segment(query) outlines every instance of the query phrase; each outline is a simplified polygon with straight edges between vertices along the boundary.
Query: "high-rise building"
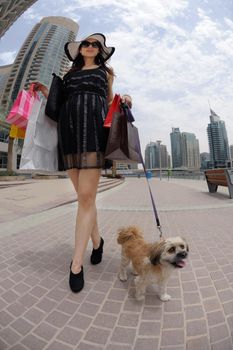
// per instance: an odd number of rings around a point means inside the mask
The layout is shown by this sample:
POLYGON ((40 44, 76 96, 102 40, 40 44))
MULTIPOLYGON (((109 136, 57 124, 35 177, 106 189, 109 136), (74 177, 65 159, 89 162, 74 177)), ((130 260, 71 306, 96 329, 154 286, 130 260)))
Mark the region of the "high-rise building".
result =
POLYGON ((29 86, 30 82, 34 81, 38 81, 50 87, 53 72, 62 77, 67 70, 70 63, 64 51, 64 46, 67 41, 71 41, 75 39, 78 29, 78 24, 72 20, 64 17, 45 17, 38 23, 34 27, 22 46, 14 62, 8 79, 5 86, 1 101, 3 106, 7 107, 12 104, 20 90, 29 86))
POLYGON ((206 152, 204 152, 200 154, 201 165, 201 169, 206 169, 208 168, 208 164, 210 160, 210 154, 206 152))
POLYGON ((0 3, 0 37, 4 35, 5 33, 9 28, 17 19, 20 15, 28 9, 31 5, 37 1, 38 0, 1 0, 0 3))
POLYGON ((228 139, 225 124, 225 122, 219 119, 221 118, 211 109, 210 110, 210 122, 208 125, 207 130, 208 138, 210 153, 210 160, 209 167, 217 168, 221 167, 225 167, 227 166, 230 159, 228 139))
POLYGON ((200 167, 199 141, 196 138, 195 134, 186 132, 180 132, 179 128, 172 128, 172 132, 170 134, 171 141, 172 159, 173 168, 199 169, 200 167))
POLYGON ((186 132, 182 132, 181 136, 182 148, 182 167, 192 169, 199 169, 200 167, 200 160, 199 143, 197 139, 196 138, 195 134, 186 132))
POLYGON ((159 144, 158 142, 151 142, 146 146, 145 153, 145 165, 147 169, 152 169, 159 168, 160 166, 159 153, 160 151, 161 157, 161 166, 162 168, 166 168, 170 167, 170 159, 169 154, 168 154, 166 145, 159 144))
POLYGON ((5 66, 0 66, 0 98, 1 100, 1 96, 3 92, 4 88, 5 85, 10 73, 12 65, 3 65, 5 66))
POLYGON ((172 162, 173 168, 178 168, 182 167, 182 149, 181 134, 179 128, 172 128, 172 132, 170 134, 171 144, 172 162))
POLYGON ((230 157, 232 161, 233 159, 233 145, 230 145, 230 157))

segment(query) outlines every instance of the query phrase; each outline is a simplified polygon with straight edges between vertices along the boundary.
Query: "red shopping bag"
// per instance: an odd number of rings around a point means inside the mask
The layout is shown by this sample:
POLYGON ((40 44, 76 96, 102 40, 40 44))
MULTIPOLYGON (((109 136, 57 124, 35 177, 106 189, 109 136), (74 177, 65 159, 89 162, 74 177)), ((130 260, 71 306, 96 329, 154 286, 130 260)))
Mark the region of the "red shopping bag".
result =
POLYGON ((9 124, 13 124, 20 128, 25 129, 27 125, 31 110, 35 99, 40 99, 38 94, 35 92, 33 92, 33 84, 31 84, 29 91, 24 90, 20 91, 8 115, 6 118, 6 120, 9 124))
POLYGON ((115 95, 113 101, 109 109, 106 117, 104 123, 104 127, 106 127, 110 128, 111 126, 113 115, 116 112, 120 112, 120 102, 121 98, 120 95, 116 94, 115 95))

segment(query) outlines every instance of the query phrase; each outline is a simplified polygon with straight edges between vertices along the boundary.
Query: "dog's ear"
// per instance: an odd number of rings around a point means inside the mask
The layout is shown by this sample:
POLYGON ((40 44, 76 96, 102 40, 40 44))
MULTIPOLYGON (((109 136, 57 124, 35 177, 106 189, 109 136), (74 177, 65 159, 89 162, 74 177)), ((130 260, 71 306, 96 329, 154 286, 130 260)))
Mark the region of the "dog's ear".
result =
POLYGON ((165 246, 165 240, 161 240, 161 241, 154 244, 151 248, 150 256, 150 260, 152 265, 158 265, 160 262, 161 254, 163 253, 165 246))

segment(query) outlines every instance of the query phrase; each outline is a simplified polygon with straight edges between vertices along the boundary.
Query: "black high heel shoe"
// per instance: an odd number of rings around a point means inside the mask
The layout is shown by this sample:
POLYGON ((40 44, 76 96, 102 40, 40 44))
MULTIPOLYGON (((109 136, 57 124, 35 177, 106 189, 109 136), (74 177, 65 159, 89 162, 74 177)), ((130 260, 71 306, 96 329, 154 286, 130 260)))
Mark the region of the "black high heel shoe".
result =
POLYGON ((102 260, 103 249, 104 241, 102 237, 101 236, 100 244, 98 248, 97 249, 93 249, 92 252, 90 259, 91 263, 91 264, 95 265, 100 263, 102 260))
POLYGON ((79 273, 75 274, 74 274, 71 269, 72 263, 71 261, 70 268, 70 273, 69 280, 70 290, 71 288, 72 292, 77 293, 81 291, 83 289, 84 285, 84 281, 83 266, 81 266, 81 271, 79 273))

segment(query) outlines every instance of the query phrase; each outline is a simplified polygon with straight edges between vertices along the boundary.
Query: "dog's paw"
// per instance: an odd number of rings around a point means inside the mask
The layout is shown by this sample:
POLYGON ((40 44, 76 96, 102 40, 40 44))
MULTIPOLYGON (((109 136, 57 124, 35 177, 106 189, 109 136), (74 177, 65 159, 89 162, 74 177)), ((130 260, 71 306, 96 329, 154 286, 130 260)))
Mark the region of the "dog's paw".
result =
POLYGON ((164 302, 169 301, 171 298, 171 296, 167 294, 162 294, 164 295, 159 295, 159 299, 164 302))
POLYGON ((119 272, 118 276, 120 280, 120 281, 124 282, 127 281, 127 276, 126 272, 119 272))
POLYGON ((131 273, 133 276, 138 276, 138 273, 134 270, 132 270, 131 273))

